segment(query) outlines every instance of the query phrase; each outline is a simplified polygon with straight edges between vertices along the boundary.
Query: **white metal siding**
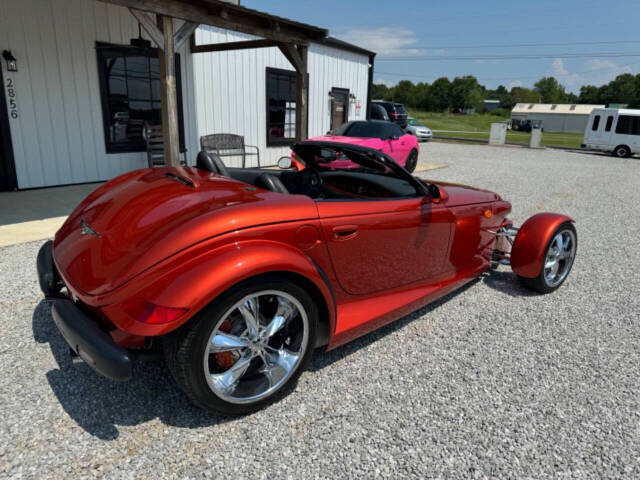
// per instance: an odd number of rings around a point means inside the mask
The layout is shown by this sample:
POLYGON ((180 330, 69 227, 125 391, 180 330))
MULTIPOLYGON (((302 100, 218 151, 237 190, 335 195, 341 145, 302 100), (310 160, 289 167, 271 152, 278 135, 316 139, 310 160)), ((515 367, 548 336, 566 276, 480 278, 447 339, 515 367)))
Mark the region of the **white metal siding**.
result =
MULTIPOLYGON (((10 49, 18 61, 18 73, 3 71, 5 82, 10 78, 15 88, 18 119, 9 118, 19 188, 27 188, 106 180, 130 170, 146 166, 146 153, 106 154, 102 110, 95 45, 96 41, 125 44, 138 35, 138 24, 127 9, 91 0, 0 0, 0 49, 10 49)), ((266 67, 295 70, 277 48, 246 50, 190 55, 187 44, 180 50, 185 136, 188 163, 193 163, 199 147, 199 136, 211 133, 235 133, 244 135, 247 144, 260 146, 262 164, 274 164, 279 157, 290 153, 287 147, 266 147, 266 67)), ((309 137, 324 134, 330 127, 330 107, 328 92, 334 87, 350 89, 362 107, 356 112, 355 102, 350 104, 349 119, 365 119, 368 78, 368 56, 349 52, 319 44, 312 44, 309 49, 309 137)), ((253 37, 210 27, 202 27, 197 30, 198 43, 234 41, 253 37)), ((224 159, 231 165, 239 165, 240 159, 224 159)), ((255 164, 255 157, 248 157, 249 165, 255 164)))
MULTIPOLYGON (((26 188, 105 180, 127 171, 146 166, 146 153, 106 154, 95 42, 100 41, 127 45, 131 38, 138 36, 138 24, 127 9, 91 0, 0 0, 0 48, 10 50, 17 59, 18 73, 3 71, 6 89, 7 78, 11 78, 15 85, 18 119, 9 118, 19 188, 26 188)), ((197 152, 197 137, 195 127, 195 104, 192 94, 193 79, 190 56, 185 45, 181 52, 185 141, 190 154, 197 152)))
MULTIPOLYGON (((266 147, 266 68, 271 67, 294 71, 293 67, 279 50, 274 47, 257 49, 193 54, 193 63, 198 136, 216 133, 230 133, 244 135, 246 144, 259 146, 262 165, 276 164, 278 157, 291 153, 287 147, 266 147)), ((309 86, 309 127, 308 132, 310 137, 324 134, 330 128, 330 106, 328 94, 332 87, 347 88, 360 101, 361 107, 357 113, 355 103, 350 104, 349 119, 364 119, 366 114, 366 103, 368 80, 368 56, 344 51, 319 44, 310 44, 308 56, 309 86)), ((197 29, 196 38, 197 44, 238 41, 256 38, 247 35, 206 26, 197 29)), ((228 157, 223 159, 229 166, 240 166, 241 158, 228 157)), ((247 156, 247 166, 255 166, 255 157, 247 156)))

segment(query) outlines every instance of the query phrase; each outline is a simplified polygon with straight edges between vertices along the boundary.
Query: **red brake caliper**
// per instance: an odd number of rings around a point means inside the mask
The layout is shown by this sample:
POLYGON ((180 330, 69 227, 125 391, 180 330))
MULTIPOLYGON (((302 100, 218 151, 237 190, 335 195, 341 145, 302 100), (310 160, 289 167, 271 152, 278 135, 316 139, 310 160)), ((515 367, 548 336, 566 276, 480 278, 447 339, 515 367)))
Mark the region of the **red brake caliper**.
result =
MULTIPOLYGON (((231 351, 221 352, 214 354, 215 361, 222 370, 227 370, 235 363, 235 359, 231 351)), ((219 331, 226 333, 231 333, 231 321, 228 317, 219 327, 219 331)))

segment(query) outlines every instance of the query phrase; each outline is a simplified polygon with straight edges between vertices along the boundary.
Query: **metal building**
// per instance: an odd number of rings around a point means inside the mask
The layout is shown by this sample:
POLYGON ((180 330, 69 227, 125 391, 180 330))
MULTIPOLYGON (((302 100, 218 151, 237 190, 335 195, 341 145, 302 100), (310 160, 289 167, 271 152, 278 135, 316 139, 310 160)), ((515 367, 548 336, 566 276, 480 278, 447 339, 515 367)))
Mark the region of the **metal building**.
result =
MULTIPOLYGON (((131 1, 63 0, 0 0, 0 51, 8 51, 16 60, 17 71, 10 71, 8 62, 1 57, 0 124, 0 172, 2 189, 8 190, 101 181, 147 165, 145 146, 140 136, 143 117, 158 122, 162 109, 157 49, 140 47, 138 37, 149 40, 149 36, 129 10, 113 3, 135 4, 131 1)), ((296 70, 290 61, 300 57, 293 52, 286 56, 279 42, 204 24, 176 52, 176 72, 180 143, 189 164, 194 163, 199 147, 199 136, 215 133, 243 134, 246 144, 259 147, 261 165, 274 164, 296 137, 296 70), (212 44, 221 44, 220 52, 212 44)), ((232 5, 228 12, 255 16, 279 28, 294 28, 310 36, 305 52, 308 84, 307 136, 323 135, 338 122, 365 118, 374 53, 327 36, 326 30, 232 5)), ((229 157, 224 161, 236 166, 241 159, 229 157)), ((256 156, 247 156, 247 166, 255 165, 256 156)), ((212 9, 222 2, 207 0, 212 9)), ((171 5, 170 1, 164 0, 156 4, 171 5)), ((141 9, 148 4, 138 1, 141 9)), ((174 1, 175 6, 187 3, 174 1)))
POLYGON ((587 124, 588 119, 591 112, 595 108, 603 108, 605 105, 573 104, 551 104, 529 103, 517 103, 511 111, 511 115, 512 129, 515 124, 521 124, 528 121, 541 121, 544 131, 551 132, 560 132, 583 133, 587 124))

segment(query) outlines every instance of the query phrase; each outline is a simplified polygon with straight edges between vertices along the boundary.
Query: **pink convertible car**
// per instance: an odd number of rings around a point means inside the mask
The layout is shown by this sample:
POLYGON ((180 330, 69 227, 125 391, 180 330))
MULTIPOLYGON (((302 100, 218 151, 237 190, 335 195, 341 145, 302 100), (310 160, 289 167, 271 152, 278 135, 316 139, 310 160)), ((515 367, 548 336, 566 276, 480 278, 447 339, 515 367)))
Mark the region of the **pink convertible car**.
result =
MULTIPOLYGON (((352 121, 344 124, 326 135, 307 139, 312 141, 316 141, 345 143, 367 147, 382 151, 411 173, 415 170, 418 159, 419 147, 416 137, 406 133, 395 123, 377 120, 370 121, 352 121)), ((334 165, 338 168, 348 168, 348 165, 334 165)))

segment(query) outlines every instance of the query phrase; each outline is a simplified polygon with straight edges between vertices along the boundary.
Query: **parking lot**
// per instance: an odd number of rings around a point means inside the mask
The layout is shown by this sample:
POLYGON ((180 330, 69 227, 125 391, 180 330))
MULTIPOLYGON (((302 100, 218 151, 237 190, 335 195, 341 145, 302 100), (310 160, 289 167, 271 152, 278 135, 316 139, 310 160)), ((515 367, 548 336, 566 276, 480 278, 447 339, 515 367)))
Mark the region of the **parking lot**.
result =
POLYGON ((116 478, 178 478, 208 476, 218 478, 456 477, 461 478, 640 478, 640 181, 640 160, 561 151, 439 143, 422 144, 421 160, 449 167, 419 174, 427 178, 466 183, 496 191, 514 204, 511 217, 517 225, 538 211, 560 211, 575 218, 579 237, 577 260, 565 285, 552 295, 540 296, 523 289, 505 266, 439 301, 380 330, 329 353, 318 353, 292 393, 275 405, 253 415, 235 419, 214 417, 190 405, 162 364, 137 364, 132 382, 118 385, 98 376, 84 365, 73 366, 37 285, 34 260, 41 241, 0 248, 0 280, 5 290, 0 302, 0 478, 74 478, 106 475, 116 478))

